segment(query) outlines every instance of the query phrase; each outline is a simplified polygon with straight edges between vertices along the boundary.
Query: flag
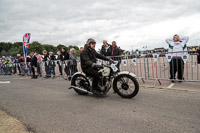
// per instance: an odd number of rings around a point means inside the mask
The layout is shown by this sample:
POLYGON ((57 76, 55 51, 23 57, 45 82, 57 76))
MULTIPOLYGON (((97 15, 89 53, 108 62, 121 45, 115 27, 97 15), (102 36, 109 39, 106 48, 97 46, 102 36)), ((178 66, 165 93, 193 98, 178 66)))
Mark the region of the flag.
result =
POLYGON ((23 37, 23 44, 24 58, 24 64, 26 70, 27 68, 27 56, 29 45, 30 38, 31 34, 30 33, 26 33, 23 37))

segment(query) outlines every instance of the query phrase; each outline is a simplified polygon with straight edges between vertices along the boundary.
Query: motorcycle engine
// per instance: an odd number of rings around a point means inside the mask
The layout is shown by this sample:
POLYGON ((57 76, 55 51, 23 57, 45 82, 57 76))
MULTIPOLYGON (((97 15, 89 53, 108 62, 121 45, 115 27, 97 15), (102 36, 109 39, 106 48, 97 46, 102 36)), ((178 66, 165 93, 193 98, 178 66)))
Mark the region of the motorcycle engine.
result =
POLYGON ((98 71, 101 72, 103 77, 108 77, 110 74, 110 68, 106 67, 105 67, 102 69, 98 71))

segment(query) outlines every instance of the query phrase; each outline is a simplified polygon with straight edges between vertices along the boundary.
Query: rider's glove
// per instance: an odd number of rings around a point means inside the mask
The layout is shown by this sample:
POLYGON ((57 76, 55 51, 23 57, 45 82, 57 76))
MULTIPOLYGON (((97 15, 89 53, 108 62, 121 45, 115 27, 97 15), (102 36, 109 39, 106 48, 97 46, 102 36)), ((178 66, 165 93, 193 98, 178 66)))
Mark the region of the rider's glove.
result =
POLYGON ((110 57, 109 61, 111 64, 114 63, 114 59, 113 61, 110 57))
POLYGON ((104 67, 101 65, 99 65, 95 63, 93 63, 92 66, 93 68, 97 68, 100 69, 104 67))

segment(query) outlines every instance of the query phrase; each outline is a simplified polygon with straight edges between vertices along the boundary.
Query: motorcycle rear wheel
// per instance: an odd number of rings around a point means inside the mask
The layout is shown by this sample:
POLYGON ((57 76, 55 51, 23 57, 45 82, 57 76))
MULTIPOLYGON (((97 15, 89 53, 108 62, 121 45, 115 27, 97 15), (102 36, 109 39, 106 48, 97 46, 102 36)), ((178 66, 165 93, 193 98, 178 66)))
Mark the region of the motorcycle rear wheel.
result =
POLYGON ((135 96, 136 96, 139 91, 139 86, 138 82, 135 77, 132 76, 127 74, 122 74, 118 76, 114 79, 113 84, 113 88, 116 93, 123 98, 131 98, 135 96))
MULTIPOLYGON (((78 75, 74 75, 71 82, 71 85, 75 86, 80 87, 86 90, 88 89, 90 85, 89 82, 86 77, 80 74, 76 74, 78 75)), ((88 93, 74 88, 75 92, 79 94, 80 95, 87 95, 88 93)))

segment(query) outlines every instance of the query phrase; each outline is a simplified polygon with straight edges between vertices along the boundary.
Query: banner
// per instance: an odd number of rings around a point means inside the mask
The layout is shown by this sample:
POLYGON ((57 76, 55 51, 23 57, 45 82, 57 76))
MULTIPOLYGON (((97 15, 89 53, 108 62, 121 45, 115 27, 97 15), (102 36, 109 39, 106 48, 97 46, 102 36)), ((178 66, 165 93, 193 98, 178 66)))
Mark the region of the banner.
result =
POLYGON ((30 33, 26 33, 23 37, 23 44, 24 58, 24 68, 26 72, 27 70, 27 56, 29 45, 30 38, 31 34, 30 33))
POLYGON ((172 58, 172 55, 170 54, 165 54, 166 58, 167 58, 168 62, 170 62, 172 58))
POLYGON ((123 66, 127 66, 127 60, 122 60, 122 62, 123 66))
POLYGON ((118 63, 118 61, 114 61, 114 64, 117 65, 118 63))
POLYGON ((186 63, 189 57, 189 54, 184 54, 183 56, 182 54, 182 58, 184 62, 185 63, 186 63))
POLYGON ((137 59, 135 58, 134 58, 130 61, 132 61, 132 64, 136 65, 137 61, 136 63, 137 59))
POLYGON ((100 59, 98 59, 98 64, 101 65, 102 64, 102 60, 100 59))
POLYGON ((159 54, 153 54, 152 53, 153 57, 155 63, 158 59, 159 57, 159 54))
POLYGON ((110 64, 109 61, 106 61, 106 64, 109 65, 110 64))

